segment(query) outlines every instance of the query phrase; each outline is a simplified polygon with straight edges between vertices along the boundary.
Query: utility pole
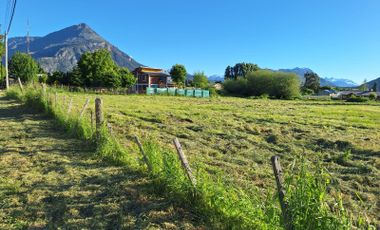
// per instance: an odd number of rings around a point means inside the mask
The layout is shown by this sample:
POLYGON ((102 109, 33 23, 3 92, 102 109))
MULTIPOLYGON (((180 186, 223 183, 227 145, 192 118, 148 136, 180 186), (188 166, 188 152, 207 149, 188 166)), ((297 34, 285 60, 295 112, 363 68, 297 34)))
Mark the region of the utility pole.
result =
POLYGON ((9 87, 9 82, 8 65, 8 35, 6 31, 5 35, 4 40, 5 38, 5 68, 6 84, 6 88, 8 91, 9 87))
POLYGON ((30 49, 30 36, 29 32, 30 30, 29 23, 29 19, 27 19, 27 35, 26 40, 27 50, 26 50, 28 55, 29 55, 30 49))

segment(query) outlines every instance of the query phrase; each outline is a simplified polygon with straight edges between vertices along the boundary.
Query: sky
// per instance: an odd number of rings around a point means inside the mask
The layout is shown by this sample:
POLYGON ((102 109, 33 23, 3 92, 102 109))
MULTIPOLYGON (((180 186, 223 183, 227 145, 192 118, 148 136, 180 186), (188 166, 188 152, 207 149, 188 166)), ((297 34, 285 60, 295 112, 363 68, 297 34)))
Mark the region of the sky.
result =
MULTIPOLYGON (((226 66, 241 62, 257 63, 262 68, 278 69, 282 68, 309 67, 323 77, 345 78, 353 80, 358 83, 380 77, 380 0, 160 0, 106 0, 19 0, 14 20, 9 36, 25 36, 29 19, 30 35, 42 36, 54 31, 82 22, 87 24, 103 37, 144 65, 166 69, 177 63, 185 65, 189 73, 196 71, 203 71, 208 75, 218 74, 223 76, 226 66)), ((4 24, 4 13, 7 0, 0 0, 0 23, 4 24)))

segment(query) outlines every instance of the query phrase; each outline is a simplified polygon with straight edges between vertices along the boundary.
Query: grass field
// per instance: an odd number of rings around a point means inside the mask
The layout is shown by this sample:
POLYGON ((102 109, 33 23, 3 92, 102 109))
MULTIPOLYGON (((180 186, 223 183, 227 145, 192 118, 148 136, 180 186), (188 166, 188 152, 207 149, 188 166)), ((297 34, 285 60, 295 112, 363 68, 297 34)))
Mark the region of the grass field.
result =
POLYGON ((0 229, 168 229, 196 229, 203 228, 200 218, 187 211, 184 207, 177 206, 163 197, 155 195, 152 180, 123 166, 116 166, 102 161, 93 155, 94 148, 75 138, 71 138, 49 117, 40 113, 13 100, 6 100, 0 92, 0 229))
MULTIPOLYGON (((179 138, 191 163, 195 167, 200 162, 207 165, 207 171, 211 174, 223 175, 224 179, 247 191, 258 194, 262 197, 275 195, 275 185, 270 160, 271 155, 279 155, 285 171, 290 174, 296 169, 302 156, 308 160, 311 171, 315 162, 321 162, 332 176, 332 182, 329 188, 330 194, 336 195, 337 191, 342 192, 342 199, 344 206, 356 215, 360 214, 379 227, 380 167, 380 103, 362 104, 347 103, 339 101, 302 101, 262 100, 223 97, 208 99, 203 99, 163 96, 134 96, 100 95, 104 102, 106 119, 112 126, 117 139, 133 153, 138 154, 136 147, 131 140, 131 135, 137 135, 146 140, 153 140, 165 148, 174 148, 171 141, 175 137, 179 138)), ((67 97, 72 97, 77 108, 81 107, 87 98, 91 98, 92 106, 96 95, 92 94, 71 93, 67 97)), ((64 96, 60 93, 59 98, 64 96)))

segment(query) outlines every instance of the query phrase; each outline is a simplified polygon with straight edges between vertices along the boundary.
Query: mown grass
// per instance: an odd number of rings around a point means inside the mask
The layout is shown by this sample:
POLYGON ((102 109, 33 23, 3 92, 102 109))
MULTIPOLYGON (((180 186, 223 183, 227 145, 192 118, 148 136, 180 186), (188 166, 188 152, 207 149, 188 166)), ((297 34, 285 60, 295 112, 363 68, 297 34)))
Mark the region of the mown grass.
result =
MULTIPOLYGON (((157 182, 157 191, 176 198, 180 202, 190 205, 219 228, 255 228, 268 229, 281 228, 280 214, 275 193, 274 183, 269 158, 275 154, 280 155, 286 171, 290 171, 293 160, 302 158, 308 160, 294 166, 291 178, 298 173, 304 173, 302 165, 312 170, 305 176, 298 176, 296 180, 287 180, 294 193, 289 193, 289 201, 293 210, 296 229, 324 229, 329 226, 334 229, 338 226, 343 229, 350 229, 351 218, 342 207, 347 207, 354 216, 354 225, 364 227, 368 221, 378 225, 378 201, 379 161, 378 154, 380 145, 376 141, 379 137, 379 108, 378 104, 357 104, 327 101, 280 101, 231 98, 201 99, 158 96, 102 96, 105 106, 106 119, 113 127, 112 135, 106 143, 115 143, 106 148, 110 151, 100 151, 101 156, 105 155, 119 163, 135 165, 135 159, 140 158, 131 137, 136 134, 145 139, 145 146, 151 163, 157 167, 150 174, 157 182), (179 137, 200 182, 195 189, 191 187, 180 168, 171 143, 173 137, 179 137), (316 162, 322 162, 322 166, 330 173, 329 183, 311 167, 316 162), (343 158, 352 162, 349 166, 340 164, 335 158, 349 151, 356 157, 351 159, 343 158), (372 180, 362 184, 360 189, 351 185, 367 179, 372 180), (308 188, 309 197, 302 191, 302 184, 308 188), (305 205, 303 199, 314 200, 305 205), (125 155, 128 159, 118 162, 125 155), (340 167, 348 171, 342 173, 340 167), (335 204, 341 208, 332 208, 335 204), (316 219, 311 225, 310 219, 316 219), (315 184, 314 180, 322 181, 315 184), (307 212, 301 211, 306 207, 307 212)), ((74 108, 80 108, 87 98, 94 99, 95 95, 76 94, 61 92, 58 96, 62 102, 64 97, 74 98, 74 108)))
POLYGON ((87 143, 77 138, 71 137, 50 118, 29 105, 25 106, 14 100, 6 100, 0 92, 0 229, 129 229, 196 229, 203 228, 203 224, 196 215, 166 199, 152 192, 153 180, 142 173, 135 172, 124 166, 120 166, 100 160, 98 156, 93 155, 94 147, 92 143, 87 143))

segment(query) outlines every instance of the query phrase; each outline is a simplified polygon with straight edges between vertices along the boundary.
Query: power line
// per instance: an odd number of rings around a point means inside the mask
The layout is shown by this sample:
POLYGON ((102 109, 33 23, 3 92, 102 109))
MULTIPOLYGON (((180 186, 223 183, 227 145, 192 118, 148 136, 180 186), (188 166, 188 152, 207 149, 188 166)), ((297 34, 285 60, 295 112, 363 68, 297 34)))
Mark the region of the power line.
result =
POLYGON ((8 34, 10 30, 13 20, 14 16, 17 3, 17 0, 14 0, 13 3, 11 16, 8 26, 7 31, 6 33, 8 34))

